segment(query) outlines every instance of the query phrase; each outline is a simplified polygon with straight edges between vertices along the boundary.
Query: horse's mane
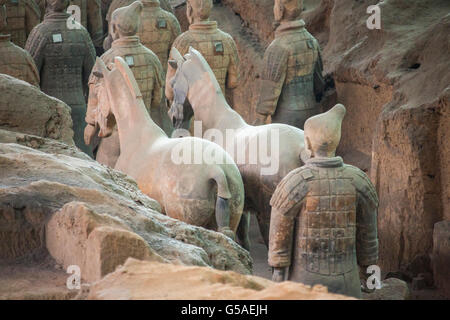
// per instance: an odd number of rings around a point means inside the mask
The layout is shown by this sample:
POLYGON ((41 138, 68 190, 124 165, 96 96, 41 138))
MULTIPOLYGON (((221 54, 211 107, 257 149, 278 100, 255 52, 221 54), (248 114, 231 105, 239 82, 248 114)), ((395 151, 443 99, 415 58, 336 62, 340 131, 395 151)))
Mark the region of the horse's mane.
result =
POLYGON ((115 57, 115 66, 121 74, 128 87, 132 94, 133 95, 138 99, 143 97, 137 82, 131 70, 122 57, 118 56, 119 57, 115 57))
POLYGON ((189 48, 189 52, 190 53, 185 56, 186 60, 190 60, 194 62, 202 68, 209 76, 216 89, 216 92, 220 92, 223 96, 223 93, 214 73, 210 66, 206 60, 200 52, 192 47, 189 48))

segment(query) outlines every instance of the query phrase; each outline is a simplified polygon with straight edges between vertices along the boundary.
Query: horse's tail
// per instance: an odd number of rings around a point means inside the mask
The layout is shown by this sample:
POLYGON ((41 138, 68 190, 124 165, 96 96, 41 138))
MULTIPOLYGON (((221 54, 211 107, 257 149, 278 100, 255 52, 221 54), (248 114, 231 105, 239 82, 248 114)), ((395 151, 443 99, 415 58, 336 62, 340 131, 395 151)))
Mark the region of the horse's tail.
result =
POLYGON ((228 180, 225 173, 221 167, 216 165, 211 167, 210 172, 210 178, 216 182, 217 186, 217 195, 216 208, 215 212, 218 229, 219 232, 235 240, 235 234, 233 230, 231 230, 230 225, 231 213, 229 201, 231 198, 231 193, 229 187, 228 180))

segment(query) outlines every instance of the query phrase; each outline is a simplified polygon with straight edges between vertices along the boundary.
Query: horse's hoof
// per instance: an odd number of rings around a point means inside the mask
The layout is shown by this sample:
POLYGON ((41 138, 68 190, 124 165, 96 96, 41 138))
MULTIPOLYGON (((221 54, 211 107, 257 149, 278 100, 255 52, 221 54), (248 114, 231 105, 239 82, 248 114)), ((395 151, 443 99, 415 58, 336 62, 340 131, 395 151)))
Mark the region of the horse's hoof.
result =
POLYGON ((220 228, 219 233, 221 233, 230 238, 234 241, 235 241, 235 237, 236 237, 234 232, 228 227, 225 227, 221 229, 220 228))

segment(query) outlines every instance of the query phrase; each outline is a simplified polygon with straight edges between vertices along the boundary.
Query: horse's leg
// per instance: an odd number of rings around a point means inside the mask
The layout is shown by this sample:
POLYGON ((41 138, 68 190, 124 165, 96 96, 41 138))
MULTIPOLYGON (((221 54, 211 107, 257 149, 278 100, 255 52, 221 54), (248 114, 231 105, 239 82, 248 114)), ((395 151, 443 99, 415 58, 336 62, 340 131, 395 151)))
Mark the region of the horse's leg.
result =
POLYGON ((250 251, 250 240, 249 235, 250 223, 251 215, 250 211, 246 210, 242 215, 237 231, 237 235, 239 239, 242 246, 248 251, 250 251))
POLYGON ((230 229, 230 219, 231 215, 230 211, 229 200, 227 199, 221 198, 219 195, 217 198, 215 213, 216 211, 216 220, 219 232, 235 240, 235 236, 234 232, 230 229))

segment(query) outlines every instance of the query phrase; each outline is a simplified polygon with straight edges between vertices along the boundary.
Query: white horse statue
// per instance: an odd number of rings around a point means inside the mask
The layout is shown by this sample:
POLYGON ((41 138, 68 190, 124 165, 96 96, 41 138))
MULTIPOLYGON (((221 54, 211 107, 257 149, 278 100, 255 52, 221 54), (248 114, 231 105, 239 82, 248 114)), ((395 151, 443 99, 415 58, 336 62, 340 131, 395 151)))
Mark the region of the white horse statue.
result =
MULTIPOLYGON (((243 177, 246 195, 245 211, 249 210, 256 213, 261 233, 267 245, 269 237, 270 215, 271 210, 270 199, 278 184, 288 173, 294 169, 302 166, 309 155, 304 145, 304 132, 297 128, 282 124, 274 124, 259 126, 252 126, 247 124, 240 115, 229 106, 213 72, 201 53, 191 47, 188 53, 184 58, 175 47, 170 54, 175 60, 169 61, 170 66, 176 70, 175 76, 167 81, 173 90, 174 99, 169 113, 178 129, 182 123, 185 103, 187 98, 194 112, 194 119, 201 122, 202 127, 208 131, 216 131, 210 136, 217 136, 217 130, 221 133, 222 139, 213 138, 215 142, 222 146, 235 160, 243 177), (264 154, 264 150, 270 150, 270 162, 264 154)), ((207 140, 208 133, 204 136, 207 140)))
POLYGON ((212 142, 197 138, 179 139, 171 139, 151 119, 145 107, 142 96, 132 72, 121 57, 116 57, 109 70, 101 59, 97 59, 93 73, 99 80, 94 89, 99 98, 96 114, 96 121, 100 128, 99 137, 105 137, 111 134, 115 124, 117 122, 121 152, 115 168, 133 177, 143 192, 160 203, 163 211, 169 216, 190 224, 216 230, 232 238, 237 234, 244 247, 249 248, 247 221, 241 221, 244 203, 244 186, 239 170, 230 156, 221 148, 212 142), (188 153, 189 159, 193 159, 194 151, 198 147, 210 151, 226 160, 224 164, 208 163, 175 163, 174 158, 180 150, 188 153))

